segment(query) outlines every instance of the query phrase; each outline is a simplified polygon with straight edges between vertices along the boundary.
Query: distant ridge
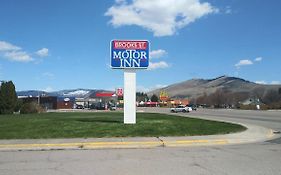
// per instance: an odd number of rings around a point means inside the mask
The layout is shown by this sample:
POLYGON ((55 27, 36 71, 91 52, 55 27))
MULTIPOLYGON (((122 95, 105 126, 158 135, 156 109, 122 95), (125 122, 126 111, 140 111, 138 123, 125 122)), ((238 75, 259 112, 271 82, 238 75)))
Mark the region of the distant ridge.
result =
POLYGON ((30 96, 35 97, 39 95, 42 96, 61 96, 70 97, 81 98, 85 98, 94 97, 97 92, 113 92, 111 91, 99 89, 84 89, 80 88, 78 89, 63 90, 57 91, 49 92, 37 90, 36 90, 18 91, 17 94, 19 96, 30 96))
MULTIPOLYGON (((150 97, 153 93, 159 96, 160 91, 164 91, 168 93, 169 97, 174 98, 187 98, 185 99, 197 98, 204 95, 204 94, 209 95, 219 90, 224 92, 239 93, 249 94, 247 95, 250 96, 255 94, 259 94, 259 96, 262 96, 271 90, 278 90, 281 86, 281 85, 267 85, 259 84, 245 80, 241 78, 224 76, 222 76, 212 79, 194 79, 188 80, 170 85, 165 87, 154 90, 147 93, 150 97)), ((50 96, 64 96, 80 98, 90 98, 95 97, 96 92, 113 92, 109 90, 97 89, 87 89, 79 88, 77 89, 63 90, 51 92, 39 91, 36 90, 20 91, 17 92, 18 96, 31 96, 36 97, 39 93, 41 97, 43 95, 50 96)))
POLYGON ((160 91, 164 91, 168 93, 169 97, 174 98, 197 98, 204 95, 204 94, 209 95, 217 91, 217 90, 221 90, 225 92, 240 93, 238 92, 245 93, 250 95, 253 93, 258 93, 262 95, 266 93, 267 91, 272 90, 278 90, 278 88, 281 88, 281 85, 267 85, 259 84, 245 80, 241 78, 224 76, 222 76, 212 79, 194 79, 188 80, 170 85, 163 88, 158 89, 148 92, 148 95, 156 94, 159 95, 160 91))

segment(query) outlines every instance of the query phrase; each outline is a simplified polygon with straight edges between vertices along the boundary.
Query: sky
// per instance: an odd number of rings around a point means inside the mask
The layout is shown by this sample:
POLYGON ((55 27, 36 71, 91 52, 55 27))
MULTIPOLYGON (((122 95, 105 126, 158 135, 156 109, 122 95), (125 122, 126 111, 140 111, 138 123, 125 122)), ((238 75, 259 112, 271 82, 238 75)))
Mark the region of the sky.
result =
POLYGON ((262 84, 281 84, 281 77, 281 13, 280 9, 281 1, 277 0, 174 0, 88 0, 8 0, 0 0, 0 80, 13 80, 17 90, 40 90, 51 91, 81 88, 113 90, 123 86, 123 70, 110 69, 110 41, 114 39, 133 39, 150 41, 150 65, 148 70, 137 70, 137 91, 146 91, 179 82, 195 78, 211 79, 223 75, 239 77, 254 82, 262 84))

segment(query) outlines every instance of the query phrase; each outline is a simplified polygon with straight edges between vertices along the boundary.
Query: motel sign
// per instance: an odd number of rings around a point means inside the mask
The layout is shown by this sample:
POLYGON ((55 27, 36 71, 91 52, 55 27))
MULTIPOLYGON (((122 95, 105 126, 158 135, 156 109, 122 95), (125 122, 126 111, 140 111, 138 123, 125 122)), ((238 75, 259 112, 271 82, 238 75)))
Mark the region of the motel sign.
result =
POLYGON ((111 42, 111 66, 112 68, 123 69, 128 69, 126 68, 135 69, 144 69, 148 67, 149 63, 149 42, 145 40, 114 40, 112 41, 111 42))
POLYGON ((149 64, 149 42, 146 40, 112 40, 110 43, 110 50, 111 68, 116 69, 123 69, 124 73, 124 92, 119 91, 119 94, 123 93, 124 103, 124 124, 136 124, 136 69, 144 69, 148 68, 149 64))

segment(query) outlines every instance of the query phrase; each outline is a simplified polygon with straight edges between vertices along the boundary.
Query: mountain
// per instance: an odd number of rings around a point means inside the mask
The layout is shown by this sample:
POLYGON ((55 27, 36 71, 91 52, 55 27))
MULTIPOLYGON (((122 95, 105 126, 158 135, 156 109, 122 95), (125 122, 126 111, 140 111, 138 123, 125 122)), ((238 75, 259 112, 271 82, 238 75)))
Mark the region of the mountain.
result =
MULTIPOLYGON (((204 94, 208 95, 212 94, 218 90, 225 92, 236 93, 242 93, 248 96, 256 96, 261 97, 271 90, 279 90, 281 87, 281 85, 267 85, 257 84, 240 78, 234 77, 222 76, 212 79, 193 79, 174 84, 158 89, 151 91, 147 93, 150 97, 153 94, 159 95, 161 91, 167 92, 168 96, 172 98, 197 98, 204 95, 204 94)), ((42 95, 51 96, 61 96, 81 98, 95 97, 96 92, 112 92, 112 91, 92 89, 83 89, 78 89, 64 90, 52 92, 36 91, 37 90, 24 91, 17 91, 18 96, 38 96, 38 94, 42 95)))
POLYGON ((245 93, 249 95, 250 95, 254 93, 259 94, 262 96, 267 92, 271 90, 278 90, 281 86, 281 85, 267 85, 257 84, 240 78, 234 77, 222 76, 214 79, 193 79, 178 83, 167 86, 163 88, 158 89, 148 92, 148 95, 156 94, 159 95, 161 91, 163 91, 167 92, 168 96, 172 98, 197 98, 204 95, 204 94, 209 95, 217 91, 218 90, 222 90, 223 92, 240 93, 245 93))
POLYGON ((28 96, 32 97, 30 96, 34 97, 38 96, 40 94, 41 95, 42 94, 46 94, 48 93, 44 91, 34 90, 29 90, 25 91, 17 91, 17 95, 20 96, 28 96))
POLYGON ((104 90, 98 89, 100 90, 92 89, 81 89, 81 88, 79 89, 63 90, 51 92, 40 91, 36 90, 18 91, 17 94, 19 96, 30 96, 35 97, 39 95, 40 93, 40 96, 63 96, 67 97, 84 98, 93 97, 98 92, 110 92, 106 90, 104 90))

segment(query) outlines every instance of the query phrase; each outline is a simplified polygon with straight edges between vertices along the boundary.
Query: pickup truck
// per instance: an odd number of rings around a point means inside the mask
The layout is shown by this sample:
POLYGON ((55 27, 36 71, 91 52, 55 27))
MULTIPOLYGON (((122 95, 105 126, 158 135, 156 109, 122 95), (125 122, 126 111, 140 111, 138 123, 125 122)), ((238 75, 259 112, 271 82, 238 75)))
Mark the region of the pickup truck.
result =
POLYGON ((187 106, 181 105, 179 105, 170 109, 171 112, 176 112, 174 113, 179 112, 185 112, 183 113, 187 112, 191 112, 192 110, 192 108, 187 106))

